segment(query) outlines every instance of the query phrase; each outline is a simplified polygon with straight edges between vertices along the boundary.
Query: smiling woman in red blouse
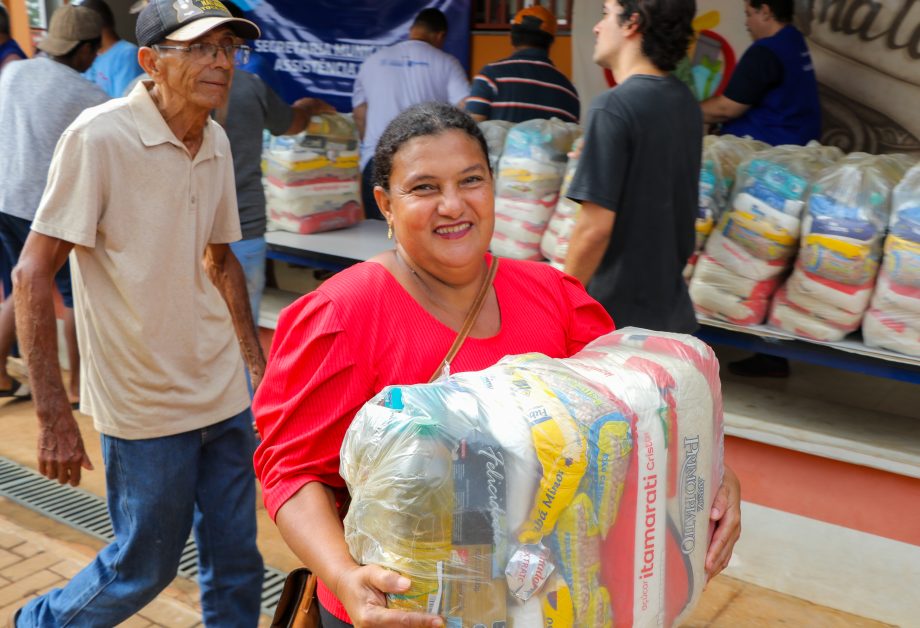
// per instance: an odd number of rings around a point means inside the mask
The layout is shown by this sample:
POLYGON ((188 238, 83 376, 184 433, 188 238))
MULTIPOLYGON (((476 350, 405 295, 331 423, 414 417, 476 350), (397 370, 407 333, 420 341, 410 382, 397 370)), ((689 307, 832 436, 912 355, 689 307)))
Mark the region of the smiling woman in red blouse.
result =
MULTIPOLYGON (((341 272, 285 310, 280 317, 265 376, 255 398, 254 409, 263 440, 254 459, 268 509, 293 552, 320 578, 318 593, 325 628, 353 624, 364 626, 442 626, 439 617, 386 608, 385 593, 407 590, 408 579, 378 566, 359 566, 348 553, 338 509, 349 497, 339 471, 339 450, 346 430, 361 406, 387 385, 426 382, 444 358, 487 276, 492 257, 487 253, 494 223, 494 192, 486 144, 473 119, 451 106, 431 103, 412 107, 394 120, 382 136, 375 154, 375 197, 396 238, 395 249, 341 272)), ((507 355, 538 351, 551 357, 568 357, 597 337, 614 329, 613 320, 576 280, 544 264, 503 259, 470 334, 450 366, 452 372, 484 369, 507 355)), ((714 574, 724 566, 740 531, 738 482, 729 471, 717 501, 719 526, 706 564, 714 574)))

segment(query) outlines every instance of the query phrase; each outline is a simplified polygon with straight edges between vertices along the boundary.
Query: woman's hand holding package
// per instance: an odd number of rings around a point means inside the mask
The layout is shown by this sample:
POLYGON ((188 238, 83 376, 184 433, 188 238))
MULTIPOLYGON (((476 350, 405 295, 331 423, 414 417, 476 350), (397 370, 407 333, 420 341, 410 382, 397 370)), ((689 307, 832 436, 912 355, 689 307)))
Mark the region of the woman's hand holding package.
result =
POLYGON ((357 566, 341 575, 334 592, 345 607, 355 627, 392 627, 440 628, 444 626, 443 620, 438 616, 387 608, 386 593, 402 593, 408 590, 411 583, 409 579, 395 572, 376 565, 357 566))
POLYGON ((727 465, 724 470, 724 476, 722 484, 715 498, 711 513, 711 520, 716 524, 706 559, 706 570, 710 580, 727 567, 734 547, 741 533, 740 486, 739 479, 727 465))

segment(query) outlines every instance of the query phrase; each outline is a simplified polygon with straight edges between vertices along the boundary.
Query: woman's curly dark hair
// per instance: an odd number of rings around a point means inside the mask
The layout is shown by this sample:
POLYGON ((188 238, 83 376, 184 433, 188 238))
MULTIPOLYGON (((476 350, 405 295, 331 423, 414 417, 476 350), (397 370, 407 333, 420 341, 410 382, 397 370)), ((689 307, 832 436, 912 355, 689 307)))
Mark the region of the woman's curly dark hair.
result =
POLYGON ((624 10, 619 18, 620 25, 624 25, 634 13, 637 17, 638 30, 643 36, 641 49, 643 54, 660 70, 668 72, 673 71, 679 61, 686 56, 690 41, 693 34, 692 24, 696 11, 696 0, 618 0, 624 10))
POLYGON ((477 123, 466 113, 455 107, 444 103, 429 102, 412 106, 398 115, 385 129, 377 144, 374 155, 373 178, 374 184, 388 191, 393 159, 401 147, 409 141, 417 137, 434 136, 450 130, 460 130, 478 142, 482 150, 484 159, 491 173, 487 143, 477 123))

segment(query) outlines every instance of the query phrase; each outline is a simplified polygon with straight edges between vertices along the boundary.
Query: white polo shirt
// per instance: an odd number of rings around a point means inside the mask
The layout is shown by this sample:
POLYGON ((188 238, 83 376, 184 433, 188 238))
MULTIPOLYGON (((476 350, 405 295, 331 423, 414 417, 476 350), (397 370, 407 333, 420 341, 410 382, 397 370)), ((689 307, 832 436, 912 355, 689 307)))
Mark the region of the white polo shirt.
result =
POLYGON ((362 63, 355 81, 352 102, 353 107, 367 103, 366 127, 360 150, 360 166, 362 170, 373 156, 378 141, 388 124, 401 112, 416 104, 433 101, 457 105, 469 94, 469 85, 464 69, 456 58, 424 41, 416 40, 406 40, 375 52, 362 63))
POLYGON ((226 303, 203 270, 202 259, 208 243, 229 243, 241 238, 230 147, 223 129, 209 118, 202 145, 194 159, 171 131, 148 93, 153 83, 143 81, 127 96, 84 111, 60 137, 47 179, 48 183, 31 229, 75 244, 71 257, 78 339, 81 353, 81 411, 94 417, 95 427, 104 434, 129 439, 160 437, 208 426, 239 413, 250 404, 241 355, 226 303))

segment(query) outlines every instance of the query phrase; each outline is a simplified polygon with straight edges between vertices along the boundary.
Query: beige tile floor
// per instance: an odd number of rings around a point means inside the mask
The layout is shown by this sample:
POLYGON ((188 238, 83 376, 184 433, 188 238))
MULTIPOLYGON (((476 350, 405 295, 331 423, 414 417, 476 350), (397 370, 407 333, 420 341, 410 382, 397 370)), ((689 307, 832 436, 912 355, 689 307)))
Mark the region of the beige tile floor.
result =
MULTIPOLYGON (((31 597, 63 582, 91 559, 101 546, 100 542, 66 526, 0 498, 0 626, 5 625, 10 613, 31 597)), ((815 628, 878 627, 884 624, 838 611, 726 577, 722 575, 709 584, 697 609, 684 625, 693 628, 714 627, 718 628, 788 626, 815 628)), ((162 626, 171 627, 200 625, 200 611, 197 600, 197 587, 191 582, 178 577, 171 586, 144 610, 123 625, 133 627, 162 626)), ((34 468, 36 430, 33 407, 30 402, 0 402, 0 455, 34 468)), ((258 541, 267 564, 282 570, 292 569, 296 563, 260 504, 257 510, 259 521, 258 541)), ((85 475, 82 487, 95 494, 104 495, 105 487, 99 443, 89 418, 78 416, 88 453, 98 469, 85 475)))

